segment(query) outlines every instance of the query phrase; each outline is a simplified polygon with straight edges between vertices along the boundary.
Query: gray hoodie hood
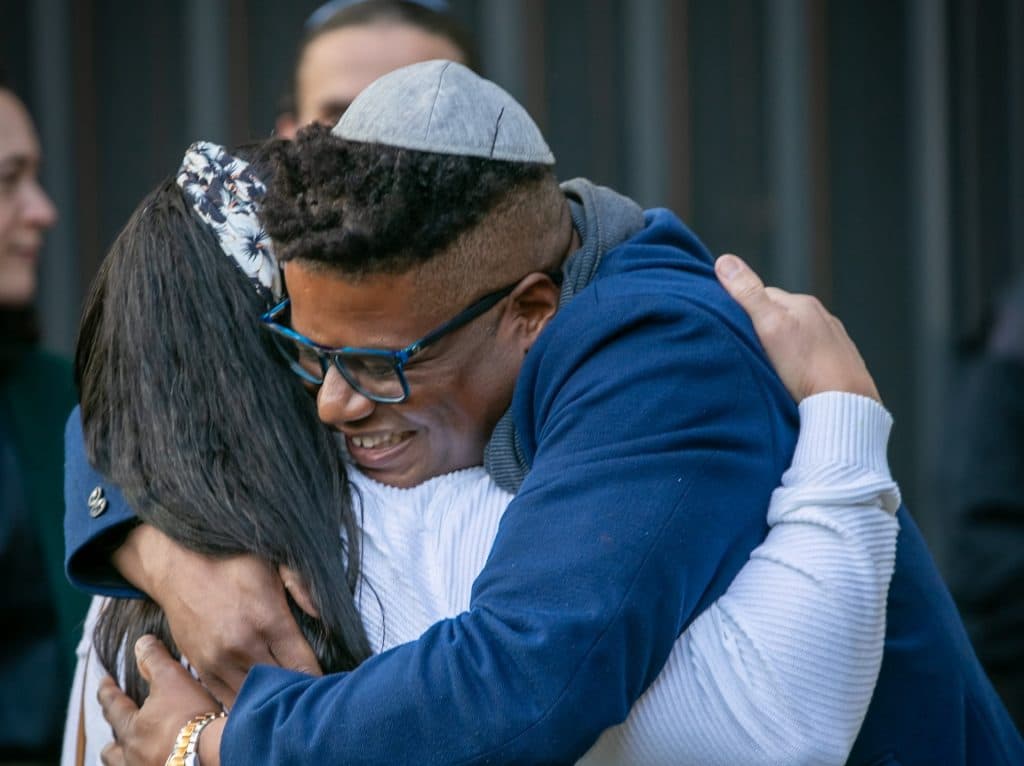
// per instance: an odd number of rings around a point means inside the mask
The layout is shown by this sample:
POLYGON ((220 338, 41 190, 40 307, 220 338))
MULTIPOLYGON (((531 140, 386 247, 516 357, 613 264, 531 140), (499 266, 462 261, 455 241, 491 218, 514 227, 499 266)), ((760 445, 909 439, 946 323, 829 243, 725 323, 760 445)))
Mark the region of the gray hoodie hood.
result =
MULTIPOLYGON (((561 187, 569 203, 573 222, 581 240, 581 247, 568 258, 563 266, 564 279, 560 299, 560 308, 566 305, 594 279, 605 253, 632 237, 644 227, 643 209, 632 200, 606 187, 596 185, 585 179, 578 178, 564 182, 561 187)), ((485 469, 502 489, 513 494, 517 492, 529 469, 519 443, 510 411, 506 411, 497 424, 485 450, 484 461, 485 469)))

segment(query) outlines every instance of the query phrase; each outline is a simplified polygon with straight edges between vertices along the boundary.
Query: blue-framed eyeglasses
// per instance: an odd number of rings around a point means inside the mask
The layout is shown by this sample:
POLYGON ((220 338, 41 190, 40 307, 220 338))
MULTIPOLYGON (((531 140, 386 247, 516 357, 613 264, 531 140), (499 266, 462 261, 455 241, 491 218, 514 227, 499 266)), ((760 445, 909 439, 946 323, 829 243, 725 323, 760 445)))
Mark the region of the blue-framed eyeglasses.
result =
MULTIPOLYGON (((332 363, 350 386, 362 395, 378 403, 401 403, 409 398, 409 385, 405 375, 405 366, 409 360, 425 348, 483 315, 511 293, 525 277, 509 285, 487 294, 460 312, 450 320, 418 340, 399 350, 351 347, 331 348, 320 345, 300 334, 284 323, 290 306, 290 299, 286 299, 262 315, 260 320, 271 333, 277 347, 293 372, 305 381, 318 386, 322 384, 332 363)), ((562 272, 545 272, 558 286, 562 283, 562 272)))

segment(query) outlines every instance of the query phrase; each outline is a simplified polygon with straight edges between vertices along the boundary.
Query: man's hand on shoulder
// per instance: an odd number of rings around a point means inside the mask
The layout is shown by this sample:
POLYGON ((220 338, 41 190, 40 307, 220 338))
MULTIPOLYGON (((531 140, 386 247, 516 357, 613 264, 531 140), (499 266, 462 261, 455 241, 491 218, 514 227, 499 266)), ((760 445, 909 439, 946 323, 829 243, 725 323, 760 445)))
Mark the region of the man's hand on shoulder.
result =
POLYGON ((816 298, 765 286, 757 274, 741 259, 727 253, 717 259, 715 270, 721 284, 749 315, 767 355, 787 389, 798 403, 809 396, 827 391, 841 391, 862 395, 881 402, 876 385, 858 350, 838 318, 828 312, 816 298))
POLYGON ((127 580, 154 599, 166 613, 174 640, 209 691, 224 705, 230 707, 250 668, 256 664, 278 665, 302 672, 319 675, 320 671, 316 657, 291 614, 285 593, 287 589, 277 569, 253 554, 214 559, 184 548, 154 527, 144 524, 134 529, 112 558, 116 567, 127 580))

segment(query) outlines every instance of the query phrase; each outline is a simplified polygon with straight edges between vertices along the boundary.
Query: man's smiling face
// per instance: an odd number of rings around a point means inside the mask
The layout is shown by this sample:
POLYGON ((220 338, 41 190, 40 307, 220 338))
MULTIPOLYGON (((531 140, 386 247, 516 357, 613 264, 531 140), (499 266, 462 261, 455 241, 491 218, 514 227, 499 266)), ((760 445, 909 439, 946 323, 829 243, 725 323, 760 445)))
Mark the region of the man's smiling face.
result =
MULTIPOLYGON (((349 455, 364 473, 382 483, 407 488, 439 475, 482 463, 484 448, 499 418, 508 407, 523 354, 504 318, 508 299, 503 300, 480 317, 418 353, 406 367, 410 396, 400 404, 377 404, 353 389, 332 365, 316 398, 321 419, 344 435, 349 455)), ((290 323, 293 329, 322 346, 400 349, 426 335, 466 307, 457 301, 425 300, 415 272, 353 278, 314 264, 297 261, 286 263, 286 275, 291 301, 290 323)), ((481 284, 480 296, 502 285, 481 284)))

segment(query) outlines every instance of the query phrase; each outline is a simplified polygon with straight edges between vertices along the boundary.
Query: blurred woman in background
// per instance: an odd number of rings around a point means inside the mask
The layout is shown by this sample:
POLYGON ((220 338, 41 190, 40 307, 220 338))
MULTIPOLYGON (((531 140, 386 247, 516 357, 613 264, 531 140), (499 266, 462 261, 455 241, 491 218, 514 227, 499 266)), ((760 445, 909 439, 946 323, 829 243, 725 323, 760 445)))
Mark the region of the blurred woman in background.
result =
POLYGON ((41 349, 34 307, 39 259, 44 236, 58 218, 53 204, 39 184, 40 147, 31 117, 0 71, 0 624, 5 626, 0 635, 0 762, 49 762, 58 751, 66 696, 70 681, 75 642, 86 607, 86 597, 72 589, 63 576, 62 425, 75 400, 69 365, 41 349))

